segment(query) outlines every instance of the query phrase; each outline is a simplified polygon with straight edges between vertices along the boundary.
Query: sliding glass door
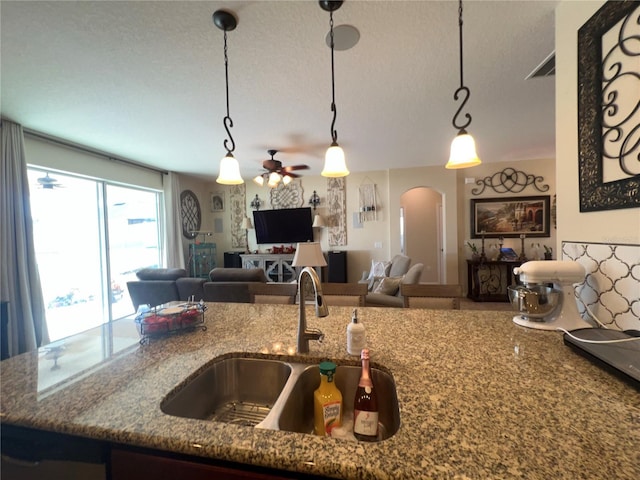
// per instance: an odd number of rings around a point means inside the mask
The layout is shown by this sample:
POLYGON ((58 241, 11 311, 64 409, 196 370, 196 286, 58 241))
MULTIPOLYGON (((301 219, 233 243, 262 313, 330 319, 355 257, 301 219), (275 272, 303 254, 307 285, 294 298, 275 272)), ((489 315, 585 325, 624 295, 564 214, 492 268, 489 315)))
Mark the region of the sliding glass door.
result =
POLYGON ((126 282, 135 278, 135 272, 141 268, 160 266, 162 256, 160 210, 161 193, 110 184, 106 182, 30 168, 28 172, 36 254, 46 308, 47 322, 51 342, 133 313, 133 306, 127 293, 126 282))

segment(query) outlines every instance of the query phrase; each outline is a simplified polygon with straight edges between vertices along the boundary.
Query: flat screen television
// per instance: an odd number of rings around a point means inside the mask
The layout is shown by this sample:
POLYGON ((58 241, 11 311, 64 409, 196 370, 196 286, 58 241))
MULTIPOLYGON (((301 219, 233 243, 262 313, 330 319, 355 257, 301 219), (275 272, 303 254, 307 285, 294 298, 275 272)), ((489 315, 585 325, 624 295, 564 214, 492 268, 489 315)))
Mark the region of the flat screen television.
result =
POLYGON ((296 243, 300 242, 313 241, 312 215, 311 208, 306 207, 304 208, 298 208, 267 210, 257 210, 253 211, 254 226, 256 235, 256 240, 258 244, 271 244, 296 243))

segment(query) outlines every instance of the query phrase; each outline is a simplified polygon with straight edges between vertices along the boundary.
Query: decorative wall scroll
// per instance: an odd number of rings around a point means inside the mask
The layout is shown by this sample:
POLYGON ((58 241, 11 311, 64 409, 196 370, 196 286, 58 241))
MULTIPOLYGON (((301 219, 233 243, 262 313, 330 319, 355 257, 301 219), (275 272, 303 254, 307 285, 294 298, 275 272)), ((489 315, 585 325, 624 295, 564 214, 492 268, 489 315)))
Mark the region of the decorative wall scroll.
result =
POLYGON ((508 167, 501 171, 493 174, 475 182, 480 187, 472 189, 471 193, 474 195, 481 195, 487 186, 497 193, 521 193, 529 184, 539 192, 545 192, 549 190, 549 185, 545 184, 541 184, 545 179, 541 176, 537 176, 530 174, 508 167))
POLYGON ((339 178, 327 178, 327 194, 329 215, 328 219, 328 242, 329 246, 342 246, 347 244, 346 215, 346 180, 343 176, 339 178))
POLYGON ((362 183, 359 188, 359 219, 360 223, 367 221, 377 220, 377 204, 376 185, 372 183, 362 183))
POLYGON ((471 199, 471 238, 490 237, 519 237, 523 234, 529 237, 550 237, 550 196, 533 196, 527 197, 471 199))
POLYGON ((245 184, 235 185, 230 187, 229 202, 231 217, 231 248, 245 248, 246 244, 246 231, 242 227, 242 221, 245 215, 246 207, 246 187, 245 184))
POLYGON ((640 207, 640 74, 640 42, 640 2, 628 1, 607 1, 578 31, 578 119, 580 212, 640 207))
POLYGON ((288 185, 284 185, 284 183, 280 182, 277 187, 270 189, 270 202, 273 209, 294 208, 302 207, 304 202, 303 197, 303 189, 299 178, 291 181, 288 185))

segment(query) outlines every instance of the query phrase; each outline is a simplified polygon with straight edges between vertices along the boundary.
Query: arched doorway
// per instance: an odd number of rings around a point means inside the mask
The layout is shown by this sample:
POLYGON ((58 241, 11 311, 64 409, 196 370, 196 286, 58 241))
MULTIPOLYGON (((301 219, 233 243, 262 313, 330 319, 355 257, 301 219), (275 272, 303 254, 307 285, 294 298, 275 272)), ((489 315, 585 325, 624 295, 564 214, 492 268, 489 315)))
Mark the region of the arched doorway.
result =
POLYGON ((420 282, 426 283, 445 283, 443 252, 443 198, 441 193, 429 187, 415 187, 402 194, 400 198, 401 216, 401 239, 402 251, 412 259, 412 263, 424 263, 424 268, 420 282))

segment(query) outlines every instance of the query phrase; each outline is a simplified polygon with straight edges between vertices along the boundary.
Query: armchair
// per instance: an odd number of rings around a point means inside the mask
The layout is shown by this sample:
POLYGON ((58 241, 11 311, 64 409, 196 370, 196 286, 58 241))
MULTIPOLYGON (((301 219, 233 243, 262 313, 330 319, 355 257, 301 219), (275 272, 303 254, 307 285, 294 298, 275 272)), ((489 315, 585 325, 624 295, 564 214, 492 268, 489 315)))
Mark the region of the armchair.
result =
POLYGON ((424 267, 423 263, 416 263, 401 277, 384 277, 371 293, 368 293, 365 299, 365 306, 372 306, 399 307, 404 307, 404 299, 402 295, 401 286, 418 284, 424 267))

